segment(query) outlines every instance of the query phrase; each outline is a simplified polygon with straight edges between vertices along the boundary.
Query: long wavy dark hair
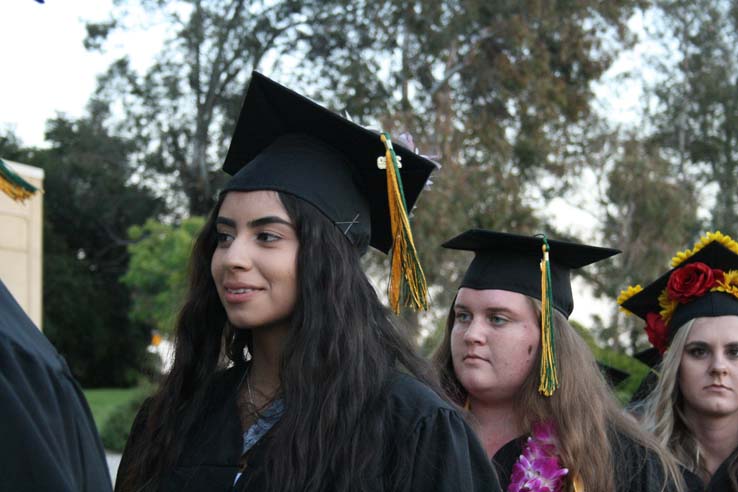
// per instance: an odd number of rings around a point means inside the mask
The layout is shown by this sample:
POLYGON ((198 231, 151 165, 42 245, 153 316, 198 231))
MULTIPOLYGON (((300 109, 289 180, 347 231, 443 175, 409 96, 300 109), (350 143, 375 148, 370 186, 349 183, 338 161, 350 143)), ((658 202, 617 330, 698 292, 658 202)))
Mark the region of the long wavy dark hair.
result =
MULTIPOLYGON (((438 391, 431 368, 414 350, 406 335, 392 321, 392 316, 380 301, 361 267, 359 251, 366 245, 352 245, 328 219, 310 204, 289 194, 278 194, 296 229, 299 242, 297 265, 299 295, 282 356, 280 374, 280 393, 285 402, 285 413, 270 432, 264 463, 266 476, 280 478, 269 482, 268 491, 318 491, 328 488, 338 491, 380 490, 377 480, 386 480, 381 486, 391 491, 402 487, 404 463, 412 457, 399 453, 389 469, 385 469, 387 448, 381 444, 389 441, 383 392, 390 373, 401 368, 438 391)), ((222 195, 197 239, 191 259, 189 291, 176 325, 175 360, 171 370, 146 406, 144 431, 129 446, 135 447, 125 452, 132 457, 118 477, 117 491, 157 490, 161 476, 176 463, 183 437, 189 431, 181 415, 204 413, 204 394, 212 378, 230 362, 237 366, 245 365, 244 349, 250 346, 250 331, 235 329, 229 325, 210 272, 210 262, 216 246, 215 220, 223 199, 222 195)))

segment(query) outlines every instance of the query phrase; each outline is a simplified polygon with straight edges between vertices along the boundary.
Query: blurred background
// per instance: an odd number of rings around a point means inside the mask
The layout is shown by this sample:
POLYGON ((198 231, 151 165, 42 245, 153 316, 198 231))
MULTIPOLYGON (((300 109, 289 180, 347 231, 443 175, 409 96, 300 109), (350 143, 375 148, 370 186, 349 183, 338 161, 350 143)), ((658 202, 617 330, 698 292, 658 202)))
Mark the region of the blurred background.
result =
MULTIPOLYGON (((624 402, 648 369, 630 356, 648 345, 641 323, 618 312, 614 299, 629 284, 646 283, 668 268, 671 256, 709 230, 738 234, 738 3, 720 0, 658 1, 639 0, 519 1, 145 0, 113 1, 12 0, 0 3, 0 160, 44 191, 21 205, 0 195, 0 276, 63 356, 85 390, 107 449, 121 449, 134 411, 167 366, 172 326, 185 286, 189 249, 225 178, 220 171, 251 70, 256 69, 366 126, 412 135, 413 146, 442 164, 430 188, 419 200, 412 217, 418 251, 431 287, 433 309, 421 315, 403 314, 421 349, 429 354, 436 342, 460 276, 471 257, 437 247, 446 239, 472 226, 522 233, 546 232, 550 236, 621 248, 623 255, 582 272, 576 282, 574 322, 601 360, 632 374, 617 390, 624 402)), ((380 292, 385 292, 385 259, 369 254, 365 263, 380 292)))

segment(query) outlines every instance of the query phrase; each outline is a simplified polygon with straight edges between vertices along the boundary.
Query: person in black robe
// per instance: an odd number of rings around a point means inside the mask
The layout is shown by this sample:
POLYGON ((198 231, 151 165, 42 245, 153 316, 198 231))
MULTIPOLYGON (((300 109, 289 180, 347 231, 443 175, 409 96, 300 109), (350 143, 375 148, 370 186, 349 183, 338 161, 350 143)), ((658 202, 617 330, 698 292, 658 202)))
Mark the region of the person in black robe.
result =
POLYGON ((394 310, 401 302, 421 307, 426 304, 422 271, 416 257, 407 215, 436 164, 402 147, 393 147, 388 135, 371 133, 254 71, 223 169, 232 175, 195 244, 192 257, 189 293, 177 322, 174 364, 157 392, 140 410, 124 451, 116 482, 116 491, 126 491, 500 491, 496 475, 474 433, 450 402, 445 401, 428 365, 416 352, 379 299, 361 267, 360 256, 371 246, 382 252, 393 251, 393 280, 390 284, 390 303, 394 310))
POLYGON ((645 329, 654 348, 649 351, 649 361, 655 366, 650 387, 642 392, 641 399, 634 408, 646 429, 655 434, 658 440, 666 445, 689 472, 685 475, 693 491, 738 492, 738 243, 728 236, 715 232, 706 234, 692 249, 677 254, 672 261, 672 268, 644 288, 632 287, 625 290, 617 300, 623 309, 640 317, 647 323, 645 329))
POLYGON ((684 490, 684 484, 675 461, 622 410, 586 344, 567 321, 573 307, 570 271, 618 254, 617 250, 548 239, 544 236, 524 236, 474 228, 444 243, 445 248, 475 252, 475 256, 464 275, 449 314, 443 339, 433 357, 446 392, 456 403, 467 408, 489 457, 495 465, 502 487, 509 492, 537 490, 594 490, 605 492, 684 490))
POLYGON ((112 486, 103 449, 86 400, 63 359, 17 303, 1 280, 0 283, 0 430, 0 489, 18 491, 51 491, 70 492, 111 490, 112 486))

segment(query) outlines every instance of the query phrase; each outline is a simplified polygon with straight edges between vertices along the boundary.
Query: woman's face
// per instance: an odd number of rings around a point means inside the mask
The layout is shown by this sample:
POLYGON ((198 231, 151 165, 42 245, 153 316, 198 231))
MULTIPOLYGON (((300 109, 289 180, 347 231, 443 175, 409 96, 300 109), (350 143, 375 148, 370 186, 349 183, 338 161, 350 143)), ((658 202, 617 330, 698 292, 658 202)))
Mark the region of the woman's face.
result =
POLYGON ((454 323, 451 334, 451 351, 454 370, 459 381, 473 398, 491 403, 508 402, 516 395, 535 363, 540 339, 540 329, 536 313, 528 299, 523 294, 502 290, 476 290, 462 287, 458 293, 454 307, 454 323))
POLYGON ((248 192, 228 192, 221 206, 216 221, 218 243, 211 260, 211 271, 219 297, 225 309, 229 322, 237 328, 255 328, 265 326, 287 327, 296 305, 298 287, 296 270, 297 266, 298 240, 294 226, 276 192, 270 191, 252 191, 248 192))
POLYGON ((701 317, 695 320, 686 341, 679 368, 679 386, 684 399, 686 412, 698 415, 717 416, 738 415, 738 316, 701 317))

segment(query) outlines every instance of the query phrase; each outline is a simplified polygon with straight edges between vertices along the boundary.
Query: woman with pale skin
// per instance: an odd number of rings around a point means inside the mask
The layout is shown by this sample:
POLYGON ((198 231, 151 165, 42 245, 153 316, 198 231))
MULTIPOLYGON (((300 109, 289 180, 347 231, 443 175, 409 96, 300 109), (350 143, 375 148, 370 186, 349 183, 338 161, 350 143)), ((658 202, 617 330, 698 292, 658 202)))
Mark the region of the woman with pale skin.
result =
MULTIPOLYGON (((189 291, 177 322, 174 366, 155 395, 140 410, 123 454, 116 483, 116 491, 264 492, 447 491, 500 492, 496 475, 473 431, 451 404, 440 396, 429 365, 419 356, 378 297, 361 267, 361 255, 371 246, 385 253, 392 247, 394 234, 388 211, 388 187, 397 185, 405 196, 399 214, 414 203, 435 164, 403 148, 394 149, 402 158, 402 184, 377 164, 377 155, 389 155, 390 141, 352 123, 255 72, 251 81, 224 168, 231 175, 193 248, 189 291)), ((422 289, 408 282, 408 288, 422 299, 422 289)))
POLYGON ((654 390, 635 410, 642 415, 642 423, 663 445, 668 447, 684 467, 695 475, 686 476, 693 490, 738 491, 738 242, 718 232, 707 234, 693 249, 677 255, 672 262, 674 268, 643 289, 632 287, 620 294, 619 302, 623 308, 646 320, 646 330, 650 340, 663 359, 657 370, 659 377, 654 390))
POLYGON ((496 468, 503 488, 509 492, 530 491, 597 491, 605 492, 683 490, 682 478, 673 459, 624 414, 603 377, 590 350, 566 319, 574 308, 569 271, 613 256, 618 250, 477 229, 468 231, 445 243, 443 247, 476 252, 465 274, 448 317, 444 338, 433 357, 447 394, 467 410, 488 455, 496 468))

